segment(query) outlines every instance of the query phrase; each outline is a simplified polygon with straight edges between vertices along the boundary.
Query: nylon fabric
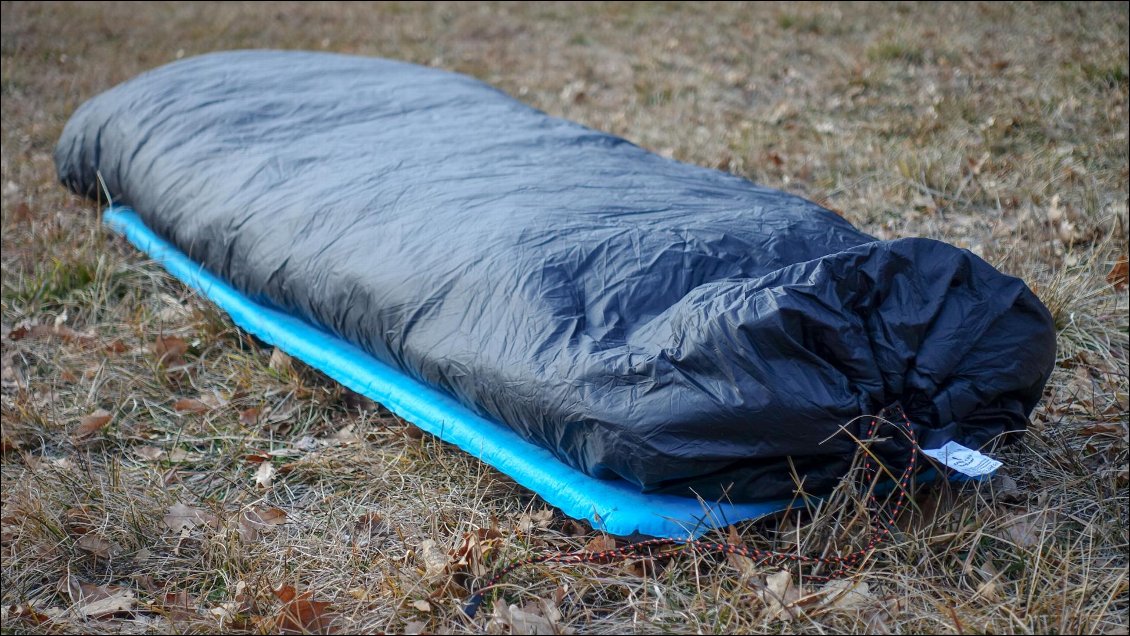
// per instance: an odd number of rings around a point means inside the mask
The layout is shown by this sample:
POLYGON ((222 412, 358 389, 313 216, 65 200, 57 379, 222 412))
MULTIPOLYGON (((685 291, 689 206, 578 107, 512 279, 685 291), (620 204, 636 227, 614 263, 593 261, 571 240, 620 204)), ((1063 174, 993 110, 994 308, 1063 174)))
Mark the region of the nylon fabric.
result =
MULTIPOLYGON (((617 137, 546 115, 475 79, 441 70, 379 59, 306 52, 242 51, 204 55, 157 68, 89 100, 69 120, 54 154, 60 179, 73 191, 96 197, 100 173, 113 199, 136 210, 147 227, 240 294, 316 326, 522 438, 589 477, 627 482, 640 492, 757 502, 793 496, 798 475, 809 492, 828 491, 847 470, 868 415, 900 401, 925 448, 952 440, 971 448, 1017 439, 1055 363, 1055 331, 1049 313, 1021 280, 1002 274, 970 252, 930 239, 875 240, 815 203, 720 172, 660 157, 617 137)), ((894 438, 875 448, 896 469, 906 454, 906 442, 894 438)))

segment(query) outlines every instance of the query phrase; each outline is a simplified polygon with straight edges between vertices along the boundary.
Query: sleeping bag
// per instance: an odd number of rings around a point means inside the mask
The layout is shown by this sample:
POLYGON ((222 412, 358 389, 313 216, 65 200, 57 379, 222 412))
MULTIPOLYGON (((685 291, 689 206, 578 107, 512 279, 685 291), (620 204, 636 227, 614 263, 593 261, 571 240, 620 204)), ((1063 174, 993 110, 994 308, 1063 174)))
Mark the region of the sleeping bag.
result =
MULTIPOLYGON (((544 114, 469 76, 387 60, 307 52, 245 51, 211 54, 171 63, 122 84, 84 103, 67 124, 54 155, 59 177, 72 191, 95 198, 102 182, 114 202, 134 208, 146 225, 199 265, 249 298, 308 322, 513 431, 589 477, 626 481, 642 492, 754 501, 791 496, 799 476, 809 492, 827 491, 846 472, 871 415, 896 402, 904 408, 923 447, 935 448, 951 440, 972 448, 1014 439, 1022 432, 1053 366, 1055 333, 1049 313, 1021 280, 1002 274, 971 252, 929 239, 875 240, 821 205, 725 173, 664 158, 617 137, 544 114)), ((875 449, 894 468, 906 459, 909 441, 896 434, 875 449)))

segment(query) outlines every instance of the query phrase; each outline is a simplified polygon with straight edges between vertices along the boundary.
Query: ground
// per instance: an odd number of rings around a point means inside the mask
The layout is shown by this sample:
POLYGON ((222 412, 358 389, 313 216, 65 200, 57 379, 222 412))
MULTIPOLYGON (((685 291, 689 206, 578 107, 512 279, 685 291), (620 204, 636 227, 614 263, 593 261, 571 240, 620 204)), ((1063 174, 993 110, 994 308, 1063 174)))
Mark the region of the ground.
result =
MULTIPOLYGON (((3 631, 322 631, 831 632, 1125 633, 1130 623, 1128 576, 1127 364, 1128 12, 1126 3, 778 5, 772 4, 455 4, 189 3, 53 4, 4 2, 2 10, 3 631), (1052 310, 1059 331, 1057 367, 1023 441, 1000 452, 1003 477, 964 486, 921 484, 895 535, 832 587, 736 557, 686 554, 601 565, 536 565, 512 573, 473 620, 459 610, 473 579, 518 558, 613 544, 558 513, 502 475, 257 342, 100 226, 98 205, 67 194, 56 181, 51 152, 70 113, 86 99, 148 68, 209 50, 262 47, 315 49, 391 57, 468 73, 548 112, 621 136, 664 155, 726 171, 821 202, 877 237, 929 236, 968 248, 1029 284, 1052 310)), ((715 537, 792 553, 865 548, 867 522, 852 488, 818 510, 739 525, 715 537)))

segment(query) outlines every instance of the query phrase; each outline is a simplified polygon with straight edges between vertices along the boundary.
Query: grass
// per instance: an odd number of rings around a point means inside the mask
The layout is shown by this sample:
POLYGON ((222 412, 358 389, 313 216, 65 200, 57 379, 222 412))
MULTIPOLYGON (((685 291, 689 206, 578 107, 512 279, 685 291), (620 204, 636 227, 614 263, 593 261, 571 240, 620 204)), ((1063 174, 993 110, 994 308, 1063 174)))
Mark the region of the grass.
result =
MULTIPOLYGON (((286 617, 318 615, 347 631, 504 632, 546 628, 590 633, 865 632, 1124 633, 1129 625, 1127 293, 1109 286, 1105 277, 1127 246, 1127 7, 1123 4, 840 5, 528 4, 2 4, 2 276, 2 629, 6 632, 282 631, 300 626, 286 617), (99 225, 94 204, 70 196, 56 182, 50 153, 67 118, 83 100, 153 66, 205 51, 241 47, 301 48, 393 57, 473 74, 536 106, 686 161, 727 170, 824 203, 877 237, 929 236, 968 248, 1030 284, 1053 311, 1059 331, 1059 362, 1023 442, 1000 452, 1006 478, 958 486, 922 484, 893 541, 876 549, 849 579, 855 591, 832 600, 830 589, 739 560, 700 555, 599 566, 535 566, 508 577, 501 598, 471 621, 459 613, 469 574, 539 553, 579 549, 599 538, 498 473, 255 341, 99 225), (110 415, 104 427, 83 438, 73 432, 100 408, 110 415), (165 518, 176 503, 193 510, 191 528, 165 518), (277 470, 268 488, 255 484, 264 461, 277 470), (287 597, 287 584, 313 597, 287 597)), ((751 546, 795 551, 850 550, 866 544, 866 522, 857 496, 847 488, 821 508, 736 527, 737 538, 751 546)))

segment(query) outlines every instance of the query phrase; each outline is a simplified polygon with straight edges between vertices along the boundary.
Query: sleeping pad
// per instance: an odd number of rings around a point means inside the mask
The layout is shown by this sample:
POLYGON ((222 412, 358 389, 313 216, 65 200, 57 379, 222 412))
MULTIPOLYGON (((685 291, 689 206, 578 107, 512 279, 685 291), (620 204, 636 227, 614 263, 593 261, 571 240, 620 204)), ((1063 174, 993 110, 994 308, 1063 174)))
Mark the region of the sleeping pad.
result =
MULTIPOLYGON (((307 52, 245 51, 203 55, 149 71, 85 102, 68 122, 54 154, 59 177, 72 191, 96 198, 100 175, 113 202, 133 207, 147 226, 205 269, 249 298, 312 323, 514 432, 591 477, 629 482, 642 491, 742 502, 791 496, 799 476, 808 492, 827 491, 844 475, 869 422, 862 417, 899 402, 910 417, 923 448, 953 440, 973 449, 1020 435, 1053 367, 1055 334, 1050 314, 1021 280, 1000 273, 970 252, 930 239, 875 240, 824 207, 729 174, 664 158, 619 138, 540 112, 475 79, 450 72, 387 60, 307 52)), ((875 448, 895 468, 906 459, 909 441, 895 434, 875 448)))

